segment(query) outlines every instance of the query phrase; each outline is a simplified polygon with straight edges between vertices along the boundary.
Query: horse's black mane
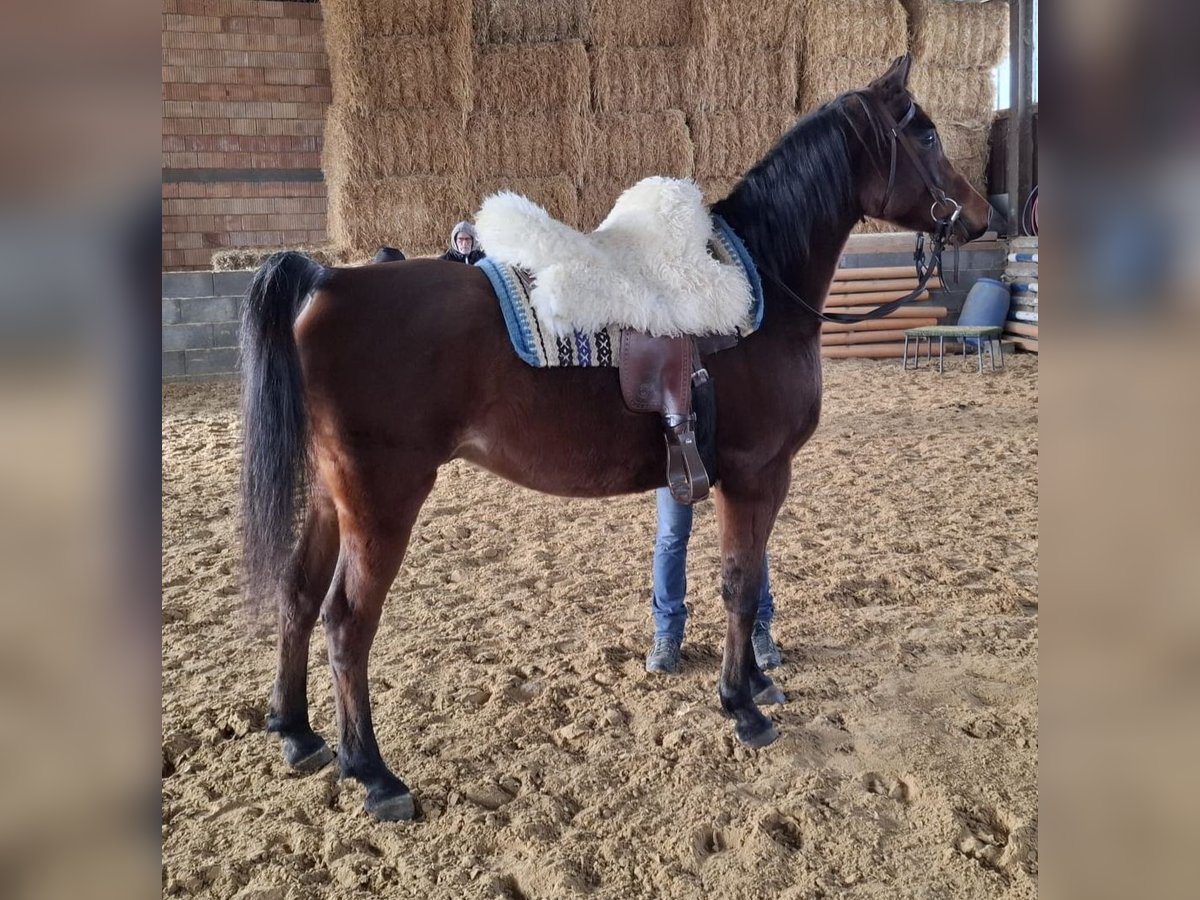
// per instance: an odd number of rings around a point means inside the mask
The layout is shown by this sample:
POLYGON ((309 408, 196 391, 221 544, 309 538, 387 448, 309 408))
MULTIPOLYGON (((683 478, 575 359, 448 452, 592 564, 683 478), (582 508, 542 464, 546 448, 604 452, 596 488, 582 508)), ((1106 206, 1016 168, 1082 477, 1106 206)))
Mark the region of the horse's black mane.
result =
POLYGON ((843 108, 844 98, 838 98, 799 120, 735 186, 730 194, 711 208, 733 227, 758 262, 779 273, 791 265, 803 265, 812 255, 820 237, 827 237, 844 222, 859 217, 854 182, 854 161, 847 131, 850 127, 843 108))

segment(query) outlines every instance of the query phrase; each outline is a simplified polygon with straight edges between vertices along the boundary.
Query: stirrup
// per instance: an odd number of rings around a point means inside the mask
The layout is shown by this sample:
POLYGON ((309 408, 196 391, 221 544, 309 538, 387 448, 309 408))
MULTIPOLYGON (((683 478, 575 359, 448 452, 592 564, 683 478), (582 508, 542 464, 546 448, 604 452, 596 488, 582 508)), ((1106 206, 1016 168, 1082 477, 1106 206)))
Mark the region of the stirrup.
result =
POLYGON ((667 449, 667 481, 672 498, 680 504, 689 505, 707 498, 710 487, 710 482, 699 453, 694 432, 695 414, 685 417, 674 415, 663 416, 667 449))

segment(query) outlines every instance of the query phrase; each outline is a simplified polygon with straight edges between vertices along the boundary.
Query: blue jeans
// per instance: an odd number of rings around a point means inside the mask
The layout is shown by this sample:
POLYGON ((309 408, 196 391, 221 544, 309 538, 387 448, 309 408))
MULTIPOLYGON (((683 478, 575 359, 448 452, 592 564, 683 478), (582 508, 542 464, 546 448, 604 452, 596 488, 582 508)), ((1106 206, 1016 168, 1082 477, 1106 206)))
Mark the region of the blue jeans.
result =
MULTIPOLYGON (((692 527, 693 513, 692 507, 677 503, 672 497, 667 487, 656 490, 657 519, 658 523, 653 564, 652 610, 655 623, 655 639, 667 637, 682 641, 688 614, 685 601, 687 590, 686 567, 687 546, 692 527)), ((774 602, 769 583, 769 569, 765 554, 763 564, 763 579, 756 623, 770 625, 774 614, 774 602)))

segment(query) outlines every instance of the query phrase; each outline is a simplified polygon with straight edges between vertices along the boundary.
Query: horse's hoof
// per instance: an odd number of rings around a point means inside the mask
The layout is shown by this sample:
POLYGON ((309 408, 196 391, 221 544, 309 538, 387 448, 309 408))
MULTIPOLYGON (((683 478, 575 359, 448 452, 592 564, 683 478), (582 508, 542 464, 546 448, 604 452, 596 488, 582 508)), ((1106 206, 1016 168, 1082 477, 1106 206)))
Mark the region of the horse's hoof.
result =
POLYGON ((415 816, 415 805, 411 793, 407 793, 395 794, 373 801, 369 794, 365 806, 366 810, 371 817, 377 821, 411 821, 415 816))
POLYGON ((754 749, 763 748, 773 743, 778 737, 778 732, 773 723, 767 721, 765 725, 752 732, 740 725, 735 728, 735 733, 739 741, 744 745, 754 749))
POLYGON ((314 773, 325 767, 335 758, 335 754, 321 737, 314 733, 301 738, 293 737, 285 737, 282 742, 285 761, 293 770, 306 774, 314 773))
POLYGON ((754 700, 757 705, 777 705, 786 703, 786 697, 782 691, 776 686, 772 684, 770 687, 764 689, 754 696, 754 700))

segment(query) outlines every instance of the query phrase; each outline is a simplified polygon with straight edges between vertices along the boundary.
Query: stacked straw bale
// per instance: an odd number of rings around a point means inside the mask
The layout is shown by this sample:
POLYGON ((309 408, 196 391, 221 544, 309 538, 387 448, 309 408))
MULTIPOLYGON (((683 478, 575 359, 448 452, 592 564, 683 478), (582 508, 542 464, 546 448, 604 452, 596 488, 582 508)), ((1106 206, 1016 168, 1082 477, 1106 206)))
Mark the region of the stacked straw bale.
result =
POLYGON ((602 221, 621 192, 635 182, 651 175, 682 177, 694 174, 694 148, 684 109, 686 91, 685 57, 694 32, 695 0, 591 0, 591 110, 585 131, 586 151, 584 173, 579 186, 580 227, 593 229, 602 221))
POLYGON ((527 113, 567 112, 578 115, 586 111, 589 103, 589 58, 582 41, 563 41, 549 43, 485 45, 477 48, 474 65, 475 78, 474 111, 512 116, 516 119, 527 113))
POLYGON ((696 150, 696 171, 706 186, 708 178, 727 179, 742 175, 769 151, 794 121, 793 113, 786 112, 750 114, 717 112, 697 114, 691 117, 692 135, 696 150))
POLYGON ((687 54, 684 75, 684 93, 686 106, 694 112, 792 112, 795 107, 797 92, 797 60, 794 50, 763 50, 751 53, 736 49, 712 48, 696 48, 687 54))
POLYGON ((727 195, 735 182, 771 148, 795 120, 798 79, 797 43, 798 39, 797 0, 772 0, 751 4, 728 0, 696 0, 694 42, 686 57, 684 80, 685 102, 695 150, 695 177, 710 202, 727 195))
POLYGON ((452 223, 468 213, 469 146, 465 126, 472 102, 471 7, 463 0, 417 0, 401 4, 387 0, 324 0, 324 25, 334 99, 329 109, 323 160, 328 190, 328 219, 331 238, 342 253, 370 255, 380 244, 393 244, 409 254, 428 254, 441 251, 452 223))
POLYGON ((578 223, 578 184, 584 172, 586 113, 590 105, 590 63, 584 43, 576 39, 533 42, 536 37, 560 34, 580 34, 586 29, 585 5, 570 10, 563 4, 550 4, 535 10, 530 4, 488 3, 489 36, 521 39, 517 42, 485 44, 475 48, 476 81, 473 113, 466 127, 472 165, 473 212, 488 193, 509 189, 530 197, 554 215, 573 225, 578 223))
POLYGON ((906 51, 906 18, 899 0, 800 0, 798 7, 798 40, 801 63, 799 108, 802 113, 810 112, 847 91, 864 87, 884 72, 894 59, 906 51))
POLYGON ((590 20, 588 3, 583 0, 488 0, 482 5, 485 24, 482 30, 487 43, 495 44, 587 40, 590 20))
POLYGON ((444 114, 426 110, 385 110, 370 116, 338 105, 330 109, 327 115, 324 139, 324 163, 327 179, 335 172, 338 180, 360 181, 416 175, 467 175, 469 170, 468 142, 456 116, 448 127, 444 114))
POLYGON ((577 181, 582 174, 584 155, 583 120, 577 113, 568 110, 548 113, 538 113, 517 117, 500 113, 479 113, 470 118, 467 135, 471 150, 471 159, 476 176, 546 177, 563 174, 577 181))
POLYGON ((589 123, 587 143, 587 168, 589 175, 601 180, 624 180, 629 184, 649 175, 666 174, 678 177, 689 176, 693 173, 693 146, 685 117, 681 110, 664 110, 647 113, 607 113, 594 116, 589 123))
POLYGON ((782 50, 795 48, 797 37, 797 25, 796 9, 800 0, 758 0, 752 4, 741 0, 695 0, 697 23, 697 45, 709 48, 734 48, 750 51, 756 49, 782 50))
POLYGON ((591 0, 591 40, 594 45, 614 47, 684 47, 690 42, 693 25, 695 0, 591 0))
POLYGON ((1003 0, 964 3, 951 0, 901 0, 908 14, 909 47, 918 61, 930 61, 943 66, 959 69, 996 66, 1007 52, 1008 34, 1008 3, 1003 0))
POLYGON ((433 255, 444 250, 453 224, 465 216, 471 207, 471 200, 466 181, 459 177, 425 176, 409 176, 398 178, 343 182, 329 192, 329 222, 338 224, 336 231, 331 227, 336 247, 356 250, 368 256, 382 244, 398 246, 408 255, 433 255))
POLYGON ((594 46, 590 53, 592 77, 592 104, 596 112, 646 112, 683 108, 684 89, 683 85, 684 73, 683 54, 678 47, 602 46, 594 46))
POLYGON ((973 3, 948 2, 944 0, 901 0, 908 14, 909 45, 914 57, 914 70, 910 86, 914 95, 937 125, 947 157, 977 189, 984 192, 990 127, 994 112, 994 89, 991 72, 1007 51, 1008 23, 1008 3, 1002 0, 973 3))
POLYGON ((565 174, 539 178, 531 178, 504 176, 492 176, 483 178, 471 186, 471 202, 468 208, 473 211, 478 209, 483 199, 490 194, 503 190, 511 191, 526 196, 543 207, 554 217, 569 223, 578 222, 580 215, 580 203, 576 180, 565 174))

